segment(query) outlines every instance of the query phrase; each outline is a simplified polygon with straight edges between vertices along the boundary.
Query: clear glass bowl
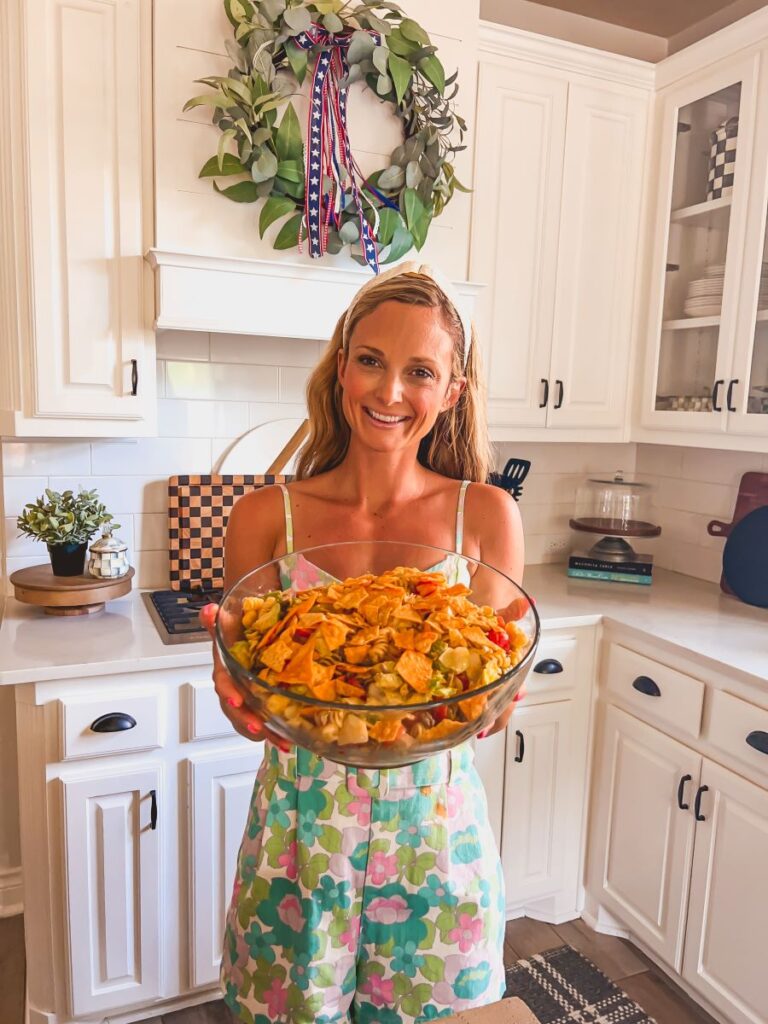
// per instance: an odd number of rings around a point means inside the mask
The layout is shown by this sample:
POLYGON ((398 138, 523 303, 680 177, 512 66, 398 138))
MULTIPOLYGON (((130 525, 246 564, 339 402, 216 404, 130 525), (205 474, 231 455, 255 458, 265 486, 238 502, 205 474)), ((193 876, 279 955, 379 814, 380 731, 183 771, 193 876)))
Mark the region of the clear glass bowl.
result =
MULTIPOLYGON (((225 666, 241 690, 246 702, 274 733, 323 757, 346 765, 379 768, 410 764, 461 743, 492 725, 520 690, 532 664, 540 633, 539 616, 524 590, 503 573, 473 558, 426 545, 384 541, 356 541, 318 546, 292 554, 295 589, 282 592, 292 597, 332 582, 372 574, 376 577, 402 566, 422 572, 443 572, 449 586, 461 581, 471 588, 467 600, 482 608, 492 609, 506 623, 514 623, 512 651, 516 663, 491 682, 485 682, 478 670, 478 657, 498 656, 498 646, 467 641, 465 650, 471 651, 473 682, 465 671, 461 685, 468 689, 451 695, 430 696, 431 679, 422 695, 404 687, 396 702, 386 703, 380 689, 373 704, 358 694, 327 700, 296 692, 296 686, 267 682, 264 666, 249 669, 231 652, 236 643, 246 641, 243 613, 244 600, 282 591, 279 559, 266 563, 241 578, 223 597, 216 622, 216 644, 225 666)), ((338 654, 325 657, 326 665, 350 654, 343 644, 338 654)), ((301 629, 301 642, 307 643, 306 629, 301 629)), ((452 650, 457 646, 447 642, 447 631, 441 636, 452 650)), ((466 655, 459 653, 456 672, 466 655)))

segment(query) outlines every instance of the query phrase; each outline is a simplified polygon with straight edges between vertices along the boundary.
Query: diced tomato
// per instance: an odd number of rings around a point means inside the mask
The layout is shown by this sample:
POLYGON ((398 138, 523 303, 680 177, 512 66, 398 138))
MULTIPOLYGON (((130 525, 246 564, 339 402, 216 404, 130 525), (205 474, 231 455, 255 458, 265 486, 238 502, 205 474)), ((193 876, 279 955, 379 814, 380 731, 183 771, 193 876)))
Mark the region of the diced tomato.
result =
POLYGON ((462 685, 462 690, 465 691, 470 687, 470 681, 466 673, 461 673, 458 677, 462 685))
POLYGON ((297 628, 294 632, 293 636, 296 641, 302 642, 306 641, 311 635, 312 631, 306 628, 297 628))
POLYGON ((501 630, 495 630, 491 629, 487 635, 489 640, 493 643, 505 650, 510 650, 510 641, 507 633, 501 630))
POLYGON ((430 712, 435 722, 437 723, 445 719, 447 715, 447 708, 445 705, 441 705, 433 709, 431 712, 430 712))

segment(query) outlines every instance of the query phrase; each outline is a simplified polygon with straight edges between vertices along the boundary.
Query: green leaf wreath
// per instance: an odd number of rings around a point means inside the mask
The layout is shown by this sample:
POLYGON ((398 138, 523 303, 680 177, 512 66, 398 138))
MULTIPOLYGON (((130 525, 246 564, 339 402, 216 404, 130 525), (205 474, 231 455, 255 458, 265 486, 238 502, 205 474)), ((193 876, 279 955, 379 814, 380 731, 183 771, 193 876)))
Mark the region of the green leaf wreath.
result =
POLYGON ((397 113, 403 124, 404 140, 391 154, 390 165, 357 182, 348 167, 341 166, 335 182, 323 173, 320 190, 332 198, 334 186, 338 193, 333 214, 324 221, 323 252, 339 253, 345 245, 360 245, 362 254, 352 253, 357 262, 372 264, 365 254, 365 242, 376 241, 379 263, 399 260, 410 249, 423 247, 432 218, 439 215, 457 190, 468 191, 456 178, 452 158, 462 149, 466 123, 454 110, 457 72, 448 78, 427 33, 392 0, 223 0, 227 16, 234 29, 234 39, 225 42, 234 66, 226 76, 212 76, 198 80, 213 91, 188 100, 183 110, 204 105, 212 107, 212 120, 221 132, 217 151, 200 170, 200 178, 212 178, 215 190, 235 203, 265 200, 259 218, 260 236, 276 221, 283 221, 274 241, 275 250, 291 249, 308 237, 305 147, 297 114, 291 101, 308 73, 315 74, 320 59, 342 47, 346 72, 336 83, 340 91, 361 80, 397 113))

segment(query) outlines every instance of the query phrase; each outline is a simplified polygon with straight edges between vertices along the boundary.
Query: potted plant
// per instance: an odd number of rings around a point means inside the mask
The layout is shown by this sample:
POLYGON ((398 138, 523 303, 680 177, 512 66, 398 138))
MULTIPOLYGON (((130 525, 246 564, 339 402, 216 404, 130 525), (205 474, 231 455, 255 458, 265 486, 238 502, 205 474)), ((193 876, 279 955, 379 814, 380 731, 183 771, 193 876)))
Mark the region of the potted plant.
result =
MULTIPOLYGON (((111 522, 113 518, 100 501, 96 490, 81 490, 75 495, 70 489, 61 493, 46 488, 45 494, 32 503, 27 504, 23 512, 17 519, 17 527, 21 533, 47 544, 54 576, 74 576, 83 574, 88 541, 103 524, 111 522)), ((113 529, 119 529, 119 524, 113 524, 113 529)))

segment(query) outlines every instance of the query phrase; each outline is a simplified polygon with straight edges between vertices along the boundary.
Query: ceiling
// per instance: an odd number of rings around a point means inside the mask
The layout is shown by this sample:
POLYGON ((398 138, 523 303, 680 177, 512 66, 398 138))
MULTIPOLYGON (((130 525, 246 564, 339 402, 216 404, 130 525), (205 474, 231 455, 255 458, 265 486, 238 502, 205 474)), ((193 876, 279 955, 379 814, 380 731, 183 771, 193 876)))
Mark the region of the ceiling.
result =
POLYGON ((731 6, 729 0, 662 0, 535 0, 539 5, 561 10, 658 36, 668 38, 731 6))

